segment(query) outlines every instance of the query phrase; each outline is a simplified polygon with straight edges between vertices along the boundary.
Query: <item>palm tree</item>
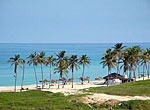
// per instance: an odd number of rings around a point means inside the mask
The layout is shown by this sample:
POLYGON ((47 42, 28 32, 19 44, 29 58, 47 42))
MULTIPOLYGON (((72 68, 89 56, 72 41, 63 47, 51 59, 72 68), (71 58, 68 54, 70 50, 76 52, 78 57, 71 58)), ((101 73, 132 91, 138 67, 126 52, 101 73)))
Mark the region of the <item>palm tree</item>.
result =
POLYGON ((147 71, 148 75, 148 79, 149 77, 149 73, 150 69, 149 71, 150 67, 150 48, 145 49, 147 50, 148 63, 148 73, 147 71))
MULTIPOLYGON (((107 67, 108 69, 108 76, 111 72, 112 68, 114 68, 116 63, 116 62, 113 56, 113 51, 112 53, 111 49, 107 49, 105 54, 104 55, 101 59, 100 65, 101 64, 103 64, 103 68, 107 67)), ((107 79, 107 87, 108 85, 108 80, 110 79, 107 79)))
MULTIPOLYGON (((129 53, 126 53, 129 55, 129 59, 128 62, 130 66, 129 67, 129 72, 130 72, 129 76, 131 79, 132 72, 136 71, 134 70, 134 66, 136 66, 136 62, 137 60, 135 56, 136 54, 135 50, 132 46, 132 48, 128 48, 125 50, 129 53)), ((134 75, 134 77, 135 77, 135 76, 134 75)))
MULTIPOLYGON (((54 70, 56 71, 53 73, 59 73, 59 79, 62 78, 62 77, 64 73, 67 77, 68 69, 67 71, 69 64, 68 63, 68 59, 66 55, 65 57, 65 51, 61 51, 57 54, 58 53, 55 53, 56 57, 55 61, 56 60, 55 66, 56 65, 57 66, 54 70)), ((59 85, 58 83, 58 87, 59 89, 59 85)), ((58 81, 59 83, 59 80, 58 81)))
POLYGON ((85 55, 82 55, 79 59, 79 64, 82 65, 83 65, 83 69, 82 78, 82 83, 80 84, 83 84, 84 73, 85 67, 86 65, 87 67, 89 63, 90 65, 90 58, 85 55))
MULTIPOLYGON (((55 70, 59 70, 59 71, 60 75, 59 73, 60 77, 61 78, 62 78, 63 72, 63 70, 67 69, 69 65, 68 64, 68 59, 66 55, 65 57, 65 51, 61 51, 57 54, 58 53, 55 53, 56 57, 55 61, 56 59, 56 64, 54 65, 58 66, 59 69, 55 69, 55 70)), ((63 74, 67 75, 66 72, 63 74)), ((56 73, 56 72, 55 71, 55 73, 56 73)))
POLYGON ((136 77, 135 71, 138 66, 138 74, 140 77, 140 62, 141 58, 140 60, 142 50, 141 50, 140 46, 133 46, 132 48, 134 52, 135 53, 133 53, 135 58, 135 62, 134 67, 135 67, 134 71, 134 75, 135 79, 136 77))
POLYGON ((37 58, 37 56, 36 51, 35 53, 31 53, 29 56, 29 57, 26 58, 30 60, 26 63, 30 65, 29 66, 32 64, 33 64, 35 75, 36 83, 36 87, 38 87, 38 83, 36 71, 36 67, 34 67, 38 65, 37 58))
POLYGON ((77 55, 71 55, 68 60, 70 68, 72 71, 72 89, 73 87, 73 79, 74 79, 73 77, 74 67, 77 71, 79 67, 78 63, 79 64, 78 60, 77 55))
POLYGON ((12 65, 15 65, 15 67, 14 71, 15 75, 14 74, 15 80, 14 90, 16 93, 16 89, 17 77, 17 68, 19 65, 22 69, 21 62, 22 64, 22 58, 21 60, 19 53, 17 56, 15 53, 15 57, 12 57, 7 61, 11 63, 11 66, 9 67, 12 67, 12 65))
MULTIPOLYGON (((50 67, 50 83, 51 81, 51 66, 55 65, 54 64, 55 58, 54 60, 53 55, 49 56, 46 58, 46 67, 49 63, 50 67)), ((49 87, 50 89, 50 84, 49 87)))
POLYGON ((122 54, 122 62, 120 63, 123 63, 121 67, 120 68, 124 67, 123 68, 123 72, 126 73, 127 77, 129 75, 127 73, 129 69, 129 56, 127 51, 125 50, 122 54))
POLYGON ((142 66, 143 64, 143 79, 144 81, 144 77, 145 69, 144 71, 145 67, 147 69, 148 58, 149 60, 147 50, 144 50, 141 56, 141 61, 142 59, 141 64, 142 66))
MULTIPOLYGON (((37 55, 37 61, 41 66, 42 79, 42 81, 44 80, 43 71, 43 67, 42 66, 45 62, 45 53, 43 51, 38 54, 37 55)), ((43 82, 42 83, 42 90, 43 88, 44 87, 43 82)))
POLYGON ((122 54, 123 48, 127 47, 122 45, 124 44, 120 43, 118 43, 114 45, 113 50, 114 48, 113 53, 116 59, 117 69, 117 73, 121 74, 120 73, 119 65, 120 61, 121 57, 122 59, 122 54))
POLYGON ((23 73, 21 86, 21 91, 23 87, 24 76, 25 64, 26 60, 25 62, 25 59, 22 58, 21 64, 23 65, 23 73))

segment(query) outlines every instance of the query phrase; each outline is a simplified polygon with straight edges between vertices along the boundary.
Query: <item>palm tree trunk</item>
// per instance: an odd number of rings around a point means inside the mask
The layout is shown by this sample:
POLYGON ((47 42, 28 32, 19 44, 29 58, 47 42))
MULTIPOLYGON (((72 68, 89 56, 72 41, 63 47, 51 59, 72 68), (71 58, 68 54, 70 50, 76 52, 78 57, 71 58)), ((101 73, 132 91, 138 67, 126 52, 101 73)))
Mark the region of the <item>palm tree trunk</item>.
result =
POLYGON ((51 79, 51 63, 50 65, 50 80, 49 87, 50 89, 51 79))
POLYGON ((149 78, 149 73, 150 63, 148 63, 148 80, 149 78))
POLYGON ((131 81, 131 70, 129 70, 129 76, 130 80, 128 81, 131 81))
MULTIPOLYGON (((43 81, 43 72, 42 63, 41 65, 41 69, 42 77, 42 81, 43 81)), ((43 83, 43 82, 42 83, 42 90, 44 86, 43 83)))
POLYGON ((136 68, 133 69, 134 74, 135 82, 136 80, 136 73, 135 72, 136 68))
POLYGON ((23 75, 22 80, 21 89, 22 91, 23 85, 24 77, 24 73, 25 65, 23 65, 23 75))
POLYGON ((148 78, 148 67, 149 65, 147 63, 146 66, 147 76, 148 78))
POLYGON ((15 74, 15 85, 14 90, 16 93, 16 89, 17 77, 17 71, 15 74))
POLYGON ((16 89, 17 77, 17 64, 15 64, 15 70, 14 68, 15 77, 15 81, 14 90, 16 93, 16 89))
POLYGON ((138 75, 140 79, 140 68, 138 63, 138 75))
POLYGON ((83 83, 84 73, 85 65, 83 63, 83 68, 82 79, 82 85, 83 83))
POLYGON ((109 81, 109 73, 110 71, 108 67, 108 75, 107 84, 107 88, 109 84, 108 85, 109 81))
POLYGON ((119 61, 116 63, 118 63, 117 66, 117 73, 120 74, 119 65, 119 61))
POLYGON ((60 76, 59 74, 58 85, 58 89, 59 87, 59 82, 60 76))
POLYGON ((38 83, 36 71, 35 64, 33 64, 35 75, 36 83, 36 87, 38 87, 38 83))
POLYGON ((73 66, 72 68, 72 89, 73 87, 73 66))
POLYGON ((144 62, 143 69, 143 81, 144 79, 144 72, 145 64, 144 62))

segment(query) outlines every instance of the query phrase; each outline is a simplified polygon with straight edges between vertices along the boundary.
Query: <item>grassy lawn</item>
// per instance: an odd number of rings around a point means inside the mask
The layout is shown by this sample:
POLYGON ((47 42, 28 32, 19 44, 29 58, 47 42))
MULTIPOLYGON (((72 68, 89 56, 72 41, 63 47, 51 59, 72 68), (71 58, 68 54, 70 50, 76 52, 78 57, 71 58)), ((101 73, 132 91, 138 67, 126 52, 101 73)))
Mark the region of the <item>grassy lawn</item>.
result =
MULTIPOLYGON (((54 93, 42 91, 38 91, 38 90, 36 91, 18 92, 1 92, 0 95, 0 110, 109 110, 110 106, 108 105, 92 105, 92 108, 85 104, 79 102, 73 101, 72 102, 68 101, 71 98, 83 97, 89 94, 83 94, 75 95, 65 96, 61 93, 54 93)), ((148 101, 133 101, 121 102, 121 105, 114 106, 113 109, 116 110, 129 110, 127 109, 134 110, 148 110, 150 107, 150 101, 146 100, 148 101)))
POLYGON ((72 97, 78 97, 85 96, 84 94, 82 95, 70 96, 66 97, 61 93, 53 93, 42 91, 29 91, 25 92, 6 92, 0 93, 0 110, 61 110, 91 110, 91 108, 87 105, 82 103, 72 102, 68 102, 68 99, 72 97))
POLYGON ((145 81, 140 81, 125 83, 120 85, 116 85, 107 87, 95 87, 91 88, 87 89, 89 90, 85 89, 82 91, 89 92, 102 93, 114 95, 119 95, 126 96, 124 95, 128 96, 126 95, 133 96, 150 96, 150 80, 143 80, 145 81))

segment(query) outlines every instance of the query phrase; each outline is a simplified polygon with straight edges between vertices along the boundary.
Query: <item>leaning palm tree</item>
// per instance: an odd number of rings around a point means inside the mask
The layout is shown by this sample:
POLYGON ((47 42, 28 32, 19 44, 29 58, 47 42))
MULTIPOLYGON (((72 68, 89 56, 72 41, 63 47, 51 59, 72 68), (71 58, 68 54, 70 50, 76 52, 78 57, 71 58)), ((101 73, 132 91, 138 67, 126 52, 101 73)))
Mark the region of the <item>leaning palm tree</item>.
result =
POLYGON ((44 86, 43 83, 44 78, 43 73, 43 67, 42 67, 45 62, 45 53, 43 51, 38 54, 37 55, 37 62, 41 65, 41 69, 42 79, 42 90, 44 86))
MULTIPOLYGON (((51 81, 51 68, 55 63, 54 64, 55 58, 54 60, 53 55, 50 56, 49 55, 46 59, 45 57, 46 61, 45 64, 46 62, 46 67, 49 63, 50 67, 50 83, 51 81)), ((49 87, 50 89, 50 84, 49 87)))
POLYGON ((37 60, 37 56, 36 52, 34 53, 32 53, 29 55, 30 56, 26 58, 30 60, 26 63, 30 65, 29 66, 32 64, 33 64, 35 75, 36 83, 36 87, 38 87, 38 83, 36 71, 36 67, 38 64, 37 60))
POLYGON ((21 86, 21 91, 23 88, 24 75, 25 66, 25 62, 26 62, 24 58, 20 59, 22 60, 21 63, 23 66, 23 73, 21 86))
POLYGON ((14 66, 15 64, 15 69, 14 70, 15 76, 14 74, 15 80, 14 90, 16 93, 16 89, 17 77, 17 68, 19 65, 22 69, 21 62, 22 64, 22 58, 21 60, 19 53, 17 56, 15 53, 15 57, 12 57, 7 61, 11 63, 11 68, 13 64, 14 66))
POLYGON ((119 64, 122 57, 122 54, 123 48, 127 47, 122 45, 124 44, 120 43, 118 43, 114 45, 113 50, 114 48, 113 52, 114 56, 116 59, 117 69, 117 73, 121 74, 120 73, 119 64))
MULTIPOLYGON (((66 75, 67 77, 68 69, 67 71, 69 64, 68 63, 68 59, 66 55, 65 57, 65 51, 61 51, 57 54, 58 53, 55 53, 56 57, 55 61, 57 62, 55 63, 56 67, 54 70, 56 71, 53 73, 59 73, 59 79, 63 77, 63 75, 66 75)), ((58 83, 58 87, 59 89, 59 85, 58 83)), ((59 81, 58 80, 58 82, 59 82, 59 81)))
POLYGON ((82 65, 83 65, 82 80, 82 83, 80 84, 83 84, 83 80, 84 76, 85 66, 88 66, 90 63, 90 58, 85 55, 82 55, 79 59, 79 64, 82 65))
MULTIPOLYGON (((108 76, 111 72, 111 69, 115 67, 116 62, 113 56, 113 51, 112 53, 111 49, 107 49, 105 54, 104 55, 101 59, 100 65, 101 64, 103 64, 103 68, 107 67, 108 69, 108 76)), ((107 87, 108 85, 108 80, 110 79, 107 79, 107 87)))
POLYGON ((77 55, 71 55, 68 60, 70 68, 72 71, 72 89, 73 87, 73 79, 74 79, 73 77, 74 67, 77 71, 79 67, 79 63, 78 60, 77 55))

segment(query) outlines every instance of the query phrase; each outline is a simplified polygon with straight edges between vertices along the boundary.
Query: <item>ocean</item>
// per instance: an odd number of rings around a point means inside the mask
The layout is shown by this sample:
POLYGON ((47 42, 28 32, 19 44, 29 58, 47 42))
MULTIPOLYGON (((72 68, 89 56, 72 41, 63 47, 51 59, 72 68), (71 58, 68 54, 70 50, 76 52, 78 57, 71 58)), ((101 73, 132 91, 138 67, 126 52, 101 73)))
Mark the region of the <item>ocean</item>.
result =
MULTIPOLYGON (((113 47, 115 44, 116 43, 0 43, 0 86, 13 86, 14 84, 14 67, 13 65, 10 69, 10 63, 6 62, 8 61, 10 57, 14 57, 15 54, 20 54, 21 57, 26 59, 29 55, 30 53, 35 52, 39 52, 43 51, 46 53, 46 57, 48 55, 54 55, 55 58, 54 52, 55 53, 57 53, 62 50, 65 50, 67 56, 72 54, 76 54, 79 57, 84 54, 85 54, 90 57, 91 61, 91 64, 87 67, 85 69, 85 76, 89 76, 90 78, 90 80, 95 80, 95 77, 102 77, 107 75, 107 68, 103 68, 101 64, 100 66, 100 59, 103 55, 106 49, 109 48, 113 47)), ((35 79, 34 70, 32 64, 30 67, 27 63, 25 66, 25 74, 24 85, 30 85, 35 84, 35 79)), ((134 45, 138 45, 141 46, 142 49, 150 48, 150 43, 125 43, 122 45, 127 45, 125 46, 130 47, 134 45)), ((43 66, 44 75, 44 79, 49 79, 49 66, 43 66)), ((18 72, 17 85, 19 85, 21 84, 22 76, 22 72, 21 68, 18 67, 18 72)), ((74 77, 76 82, 79 81, 76 77, 80 77, 82 73, 82 65, 79 70, 74 72, 74 77)), ((41 73, 40 66, 36 66, 38 81, 41 80, 41 73)), ((52 74, 52 79, 58 79, 58 74, 52 74)), ((68 76, 69 79, 71 76, 71 71, 69 71, 68 76)), ((52 73, 54 73, 54 68, 56 67, 52 67, 52 73)), ((112 72, 116 72, 116 69, 113 69, 112 72)))

